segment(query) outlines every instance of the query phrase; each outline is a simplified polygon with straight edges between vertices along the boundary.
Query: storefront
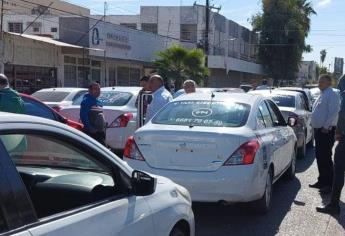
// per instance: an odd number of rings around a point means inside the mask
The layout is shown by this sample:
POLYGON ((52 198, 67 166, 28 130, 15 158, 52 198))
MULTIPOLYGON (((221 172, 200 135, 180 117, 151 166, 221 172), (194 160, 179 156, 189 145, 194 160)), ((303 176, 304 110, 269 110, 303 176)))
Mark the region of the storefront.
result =
POLYGON ((60 42, 46 37, 30 35, 10 33, 4 33, 4 58, 3 56, 4 72, 8 77, 12 87, 21 92, 30 94, 43 88, 58 87, 86 87, 92 81, 102 81, 102 60, 91 60, 89 54, 92 49, 60 42))

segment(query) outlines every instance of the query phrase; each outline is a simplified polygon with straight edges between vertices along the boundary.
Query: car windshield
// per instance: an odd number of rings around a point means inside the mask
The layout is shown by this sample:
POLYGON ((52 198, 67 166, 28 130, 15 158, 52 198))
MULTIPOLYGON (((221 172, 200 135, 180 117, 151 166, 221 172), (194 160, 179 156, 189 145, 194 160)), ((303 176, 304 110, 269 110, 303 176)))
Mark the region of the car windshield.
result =
POLYGON ((40 101, 47 102, 60 102, 64 100, 70 93, 69 92, 51 91, 38 91, 31 95, 34 97, 40 100, 40 101))
MULTIPOLYGON (((100 96, 98 99, 102 102, 103 106, 125 106, 133 96, 132 94, 128 92, 110 91, 102 91, 100 96)), ((73 105, 80 105, 82 101, 84 96, 81 96, 73 102, 73 105)))
POLYGON ((275 95, 270 98, 280 107, 291 107, 291 108, 295 107, 295 98, 294 96, 286 95, 275 95))
POLYGON ((177 101, 169 104, 161 111, 155 116, 152 122, 155 124, 176 125, 187 126, 221 127, 240 127, 244 125, 247 121, 249 114, 250 109, 250 105, 239 103, 232 102, 210 101, 177 101))

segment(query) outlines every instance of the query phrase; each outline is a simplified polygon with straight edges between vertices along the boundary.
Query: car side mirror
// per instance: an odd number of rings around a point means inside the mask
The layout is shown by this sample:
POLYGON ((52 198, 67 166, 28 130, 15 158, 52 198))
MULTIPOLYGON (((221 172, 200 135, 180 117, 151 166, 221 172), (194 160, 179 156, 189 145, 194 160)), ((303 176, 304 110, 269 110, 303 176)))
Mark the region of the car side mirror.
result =
POLYGON ((294 127, 297 125, 297 119, 293 117, 289 117, 288 120, 287 124, 289 125, 287 126, 294 127))
POLYGON ((154 193, 156 188, 156 179, 145 173, 140 171, 135 170, 132 174, 131 181, 132 193, 137 196, 146 196, 150 195, 154 193))

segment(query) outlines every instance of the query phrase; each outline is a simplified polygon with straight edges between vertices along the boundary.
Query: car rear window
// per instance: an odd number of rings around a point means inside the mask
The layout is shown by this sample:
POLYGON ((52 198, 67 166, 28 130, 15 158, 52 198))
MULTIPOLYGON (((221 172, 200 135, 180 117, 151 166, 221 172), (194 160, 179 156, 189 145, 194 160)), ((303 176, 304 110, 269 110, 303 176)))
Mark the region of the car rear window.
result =
POLYGON ((51 91, 47 92, 49 91, 38 91, 31 95, 34 97, 40 100, 40 101, 47 102, 60 102, 64 100, 70 93, 69 92, 51 91))
POLYGON ((209 101, 176 101, 169 104, 154 117, 152 121, 155 124, 175 125, 188 126, 220 127, 240 127, 244 125, 247 121, 249 115, 250 109, 250 105, 239 103, 231 102, 209 101))
MULTIPOLYGON (((132 94, 127 92, 113 91, 102 91, 100 97, 98 98, 102 103, 103 106, 125 106, 133 96, 132 94)), ((80 105, 82 101, 84 96, 81 96, 73 102, 73 105, 80 105)))
POLYGON ((280 107, 295 107, 295 98, 294 96, 286 95, 274 95, 276 96, 271 96, 271 99, 280 107))

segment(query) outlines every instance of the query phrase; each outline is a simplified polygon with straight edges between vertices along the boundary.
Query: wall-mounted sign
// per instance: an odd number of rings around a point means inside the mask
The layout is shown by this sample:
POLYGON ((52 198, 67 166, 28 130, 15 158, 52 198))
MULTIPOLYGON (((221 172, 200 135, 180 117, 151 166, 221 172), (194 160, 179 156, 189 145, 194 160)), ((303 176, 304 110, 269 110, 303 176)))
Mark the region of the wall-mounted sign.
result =
POLYGON ((95 45, 99 45, 100 43, 99 32, 98 28, 94 28, 92 31, 92 44, 95 45))
POLYGON ((106 44, 107 47, 112 47, 126 50, 130 50, 131 48, 131 46, 129 44, 129 37, 127 36, 122 35, 115 33, 107 33, 107 37, 106 44))

